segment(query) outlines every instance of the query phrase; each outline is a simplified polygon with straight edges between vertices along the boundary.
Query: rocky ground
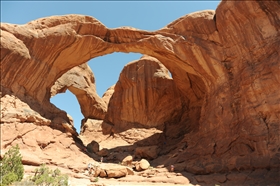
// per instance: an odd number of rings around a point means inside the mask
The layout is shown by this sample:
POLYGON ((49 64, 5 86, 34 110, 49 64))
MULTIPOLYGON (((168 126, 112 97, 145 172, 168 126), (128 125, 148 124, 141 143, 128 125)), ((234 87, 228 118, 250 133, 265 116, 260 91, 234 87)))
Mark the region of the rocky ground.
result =
MULTIPOLYGON (((126 177, 118 178, 119 179, 113 178, 105 178, 97 177, 99 178, 89 176, 86 170, 84 173, 74 173, 68 170, 69 169, 59 168, 62 172, 69 175, 69 181, 70 185, 74 185, 78 186, 82 185, 93 186, 99 186, 127 185, 180 185, 192 185, 189 180, 185 175, 178 173, 171 173, 166 170, 167 169, 160 168, 156 168, 150 169, 134 175, 127 175, 126 177)), ((25 166, 26 173, 26 177, 30 175, 32 175, 32 171, 34 171, 36 167, 30 166, 25 166)), ((104 166, 113 166, 106 163, 104 163, 104 166)), ((56 168, 58 167, 54 167, 52 168, 56 168)))
MULTIPOLYGON (((53 169, 58 168, 65 174, 69 176, 70 185, 104 186, 123 185, 159 185, 163 186, 168 185, 243 185, 250 185, 254 184, 267 185, 267 181, 271 179, 275 179, 279 173, 277 170, 266 170, 266 169, 251 171, 237 171, 235 172, 204 175, 196 175, 186 172, 184 168, 180 163, 174 164, 174 171, 171 171, 171 167, 165 164, 165 159, 176 158, 180 152, 176 153, 169 153, 161 155, 159 153, 153 154, 160 151, 154 151, 153 146, 148 146, 151 148, 140 148, 139 144, 143 145, 143 141, 147 144, 152 144, 147 139, 155 134, 161 134, 161 131, 154 129, 131 129, 113 136, 102 134, 101 125, 98 120, 89 120, 87 123, 91 136, 86 133, 82 133, 80 137, 85 144, 96 144, 87 146, 87 152, 81 153, 74 158, 70 159, 66 157, 62 160, 58 161, 60 156, 48 163, 48 166, 53 169), (92 174, 89 174, 88 167, 89 162, 93 165, 92 174), (148 159, 141 169, 143 159, 148 159), (92 153, 88 151, 92 150, 97 151, 92 153), (154 160, 152 157, 156 157, 154 160)), ((29 156, 29 162, 25 162, 25 168, 25 177, 32 175, 34 171, 40 163, 38 158, 33 160, 29 156)), ((47 152, 59 153, 59 149, 52 147, 47 152)), ((25 159, 27 159, 25 148, 23 150, 25 159)), ((168 143, 165 148, 169 148, 168 143)))
MULTIPOLYGON (((188 161, 177 159, 183 154, 186 149, 186 144, 179 139, 171 139, 165 138, 162 131, 154 128, 149 129, 133 128, 122 132, 118 134, 109 135, 103 135, 102 130, 102 120, 89 120, 85 122, 78 138, 74 138, 68 131, 64 133, 48 126, 42 126, 33 124, 34 120, 39 120, 31 118, 29 107, 23 104, 16 98, 9 97, 9 99, 1 99, 1 105, 12 104, 19 107, 5 107, 10 109, 2 109, 2 115, 3 121, 8 115, 13 116, 14 120, 9 120, 5 123, 1 124, 1 156, 13 145, 18 144, 23 158, 23 162, 26 176, 31 175, 34 170, 40 165, 44 163, 53 168, 59 168, 63 173, 67 174, 72 185, 80 186, 81 185, 215 185, 277 185, 279 182, 279 169, 275 168, 250 170, 238 170, 224 173, 204 174, 192 174, 188 172, 188 161), (98 175, 89 175, 87 167, 89 163, 101 169, 98 175), (138 167, 142 159, 146 159, 148 163, 143 169, 138 167), (174 171, 170 171, 172 161, 174 166, 174 171), (22 123, 15 121, 20 119, 22 123)), ((32 113, 32 117, 37 114, 32 113)))
MULTIPOLYGON (((163 165, 152 166, 152 160, 147 160, 148 164, 144 170, 134 165, 144 158, 151 159, 158 156, 157 151, 152 148, 157 146, 147 146, 151 148, 145 148, 137 146, 139 143, 143 145, 143 141, 148 145, 152 142, 144 140, 156 134, 160 135, 163 132, 154 128, 150 129, 138 129, 134 128, 112 136, 102 134, 101 121, 95 120, 88 120, 86 132, 81 134, 80 137, 85 144, 89 144, 92 140, 99 144, 99 152, 96 153, 104 156, 101 164, 100 159, 102 156, 92 156, 96 161, 92 161, 92 164, 106 170, 108 177, 111 171, 116 177, 120 176, 120 178, 111 178, 111 179, 99 177, 98 179, 98 183, 91 182, 91 185, 163 185, 191 185, 190 180, 186 177, 187 173, 181 173, 174 171, 170 172, 170 168, 163 165), (129 170, 126 176, 121 176, 118 172, 123 170, 126 166, 129 170)), ((75 179, 71 180, 72 183, 81 181, 85 179, 95 181, 96 177, 92 177, 88 175, 87 169, 84 173, 78 173, 75 179), (77 178, 78 175, 82 177, 78 181, 77 178)))
MULTIPOLYGON (((106 135, 102 135, 101 125, 96 124, 94 121, 92 126, 90 135, 79 135, 85 144, 90 144, 91 141, 96 141, 99 145, 98 152, 94 153, 88 151, 84 153, 93 158, 85 158, 81 157, 76 159, 76 167, 68 168, 60 164, 56 166, 50 164, 49 167, 54 169, 58 168, 65 174, 69 175, 70 185, 92 185, 100 186, 107 185, 105 186, 114 185, 193 185, 190 181, 192 175, 186 172, 176 171, 177 170, 171 171, 169 167, 162 165, 153 166, 152 161, 146 160, 146 164, 144 169, 139 168, 136 164, 140 162, 141 156, 149 154, 151 156, 155 156, 153 150, 145 148, 136 151, 137 147, 133 143, 143 140, 154 134, 162 132, 156 129, 131 129, 119 134, 114 134, 114 136, 106 135), (90 163, 101 171, 97 177, 95 168, 92 173, 90 175, 87 166, 90 163), (104 173, 102 170, 105 170, 105 176, 104 173), (100 161, 102 156, 102 162, 100 161)), ((32 175, 34 171, 38 166, 25 165, 25 177, 32 175)))

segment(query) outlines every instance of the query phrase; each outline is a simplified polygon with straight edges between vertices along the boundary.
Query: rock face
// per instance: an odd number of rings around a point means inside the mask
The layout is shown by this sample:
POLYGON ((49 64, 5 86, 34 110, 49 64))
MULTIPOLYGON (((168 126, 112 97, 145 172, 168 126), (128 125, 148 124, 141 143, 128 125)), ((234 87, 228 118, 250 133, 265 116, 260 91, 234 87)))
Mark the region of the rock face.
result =
MULTIPOLYGON (((185 162, 185 170, 193 173, 202 174, 240 170, 251 170, 262 169, 279 170, 279 140, 280 96, 279 92, 280 24, 280 4, 276 1, 222 1, 215 11, 203 11, 189 14, 154 32, 143 31, 130 28, 109 29, 92 17, 77 15, 55 16, 36 20, 24 25, 1 24, 1 101, 5 95, 13 95, 28 104, 30 108, 46 119, 52 121, 59 115, 66 121, 71 123, 66 113, 62 113, 49 103, 51 87, 60 76, 75 66, 82 64, 92 58, 114 52, 139 52, 157 58, 171 72, 174 83, 182 95, 189 103, 184 109, 188 130, 181 135, 188 147, 172 158, 169 163, 185 162)), ((5 126, 10 124, 1 121, 5 126)))
MULTIPOLYGON (((61 118, 59 115, 51 120, 47 119, 33 109, 26 103, 21 100, 17 97, 11 94, 5 94, 5 91, 3 91, 1 99, 1 126, 5 124, 9 125, 10 124, 30 123, 39 126, 43 125, 47 126, 50 126, 51 128, 58 129, 65 133, 69 132, 70 133, 76 136, 77 136, 77 133, 73 125, 73 122, 70 116, 67 116, 68 121, 66 121, 62 118, 64 115, 61 118)), ((63 114, 62 112, 59 112, 59 114, 63 114)), ((52 108, 56 109, 55 107, 52 108)))
POLYGON ((29 107, 29 105, 23 102, 15 96, 6 94, 8 95, 1 96, 1 123, 27 123, 31 123, 39 125, 50 125, 51 121, 46 119, 36 112, 29 107))
POLYGON ((2 94, 0 105, 1 105, 1 158, 7 150, 12 146, 19 145, 21 155, 23 164, 26 165, 38 166, 44 163, 46 164, 61 165, 70 169, 83 170, 86 165, 83 161, 74 161, 80 158, 87 162, 91 159, 87 155, 82 152, 83 145, 76 136, 77 135, 70 117, 70 122, 65 121, 64 119, 58 116, 51 120, 47 119, 34 110, 27 104, 12 94, 2 94))
POLYGON ((137 147, 135 150, 135 156, 138 157, 142 158, 153 159, 157 158, 158 154, 158 147, 156 146, 145 146, 143 147, 137 147))
POLYGON ((163 128, 164 124, 182 116, 184 101, 181 97, 179 92, 170 76, 169 77, 168 71, 157 59, 147 56, 143 56, 141 59, 130 63, 125 66, 120 75, 119 79, 114 88, 114 92, 110 100, 108 107, 108 112, 106 115, 105 122, 114 124, 114 131, 119 132, 130 128, 141 127, 148 128, 155 127, 159 127, 163 128))
POLYGON ((85 118, 98 119, 104 119, 105 114, 107 109, 107 105, 105 103, 98 95, 96 91, 95 83, 95 79, 93 73, 90 68, 87 64, 83 64, 69 70, 59 78, 51 88, 51 97, 59 93, 64 93, 68 89, 76 96, 81 108, 81 111, 85 118))
POLYGON ((62 165, 71 169, 76 168, 82 170, 86 165, 83 161, 74 161, 80 158, 88 162, 90 158, 82 152, 82 146, 76 138, 72 137, 78 134, 72 134, 71 126, 68 128, 63 126, 62 120, 57 128, 55 121, 47 120, 31 109, 28 105, 14 96, 6 95, 1 98, 1 156, 12 146, 19 145, 21 155, 23 156, 23 163, 26 165, 30 165, 37 166, 45 163, 47 164, 62 165))
POLYGON ((81 138, 84 143, 84 144, 88 144, 93 140, 100 142, 101 141, 105 139, 101 134, 102 134, 102 130, 101 126, 103 121, 101 120, 87 119, 83 119, 80 133, 79 137, 81 138))
POLYGON ((113 95, 114 91, 114 89, 115 85, 112 86, 106 90, 107 91, 103 94, 102 98, 103 100, 106 104, 107 106, 110 100, 112 95, 113 95))

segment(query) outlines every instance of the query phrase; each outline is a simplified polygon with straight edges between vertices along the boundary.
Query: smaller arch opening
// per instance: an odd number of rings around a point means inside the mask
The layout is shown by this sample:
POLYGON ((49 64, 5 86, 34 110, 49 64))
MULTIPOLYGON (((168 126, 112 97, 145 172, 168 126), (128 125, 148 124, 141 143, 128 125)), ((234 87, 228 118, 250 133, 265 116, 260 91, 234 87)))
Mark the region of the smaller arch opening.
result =
POLYGON ((66 92, 62 94, 56 94, 55 96, 51 97, 50 102, 60 109, 65 111, 73 120, 74 126, 77 132, 80 133, 80 131, 81 121, 84 117, 81 112, 79 103, 78 103, 77 99, 74 94, 73 94, 68 90, 66 90, 66 92))

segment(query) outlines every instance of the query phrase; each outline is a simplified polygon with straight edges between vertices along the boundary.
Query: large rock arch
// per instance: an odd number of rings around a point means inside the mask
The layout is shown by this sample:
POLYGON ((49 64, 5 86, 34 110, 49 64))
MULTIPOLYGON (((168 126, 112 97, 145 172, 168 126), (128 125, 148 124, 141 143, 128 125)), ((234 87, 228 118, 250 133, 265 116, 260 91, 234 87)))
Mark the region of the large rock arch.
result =
MULTIPOLYGON (((49 90, 52 84, 64 73, 73 67, 86 62, 92 58, 114 52, 137 52, 156 57, 170 70, 173 75, 177 73, 173 69, 178 68, 201 77, 208 83, 216 78, 210 78, 211 74, 205 73, 207 67, 201 66, 203 68, 193 68, 194 60, 186 61, 186 54, 182 52, 182 48, 191 45, 198 45, 191 41, 185 40, 183 35, 177 34, 173 34, 169 29, 176 26, 171 25, 156 32, 150 32, 138 30, 131 28, 108 29, 97 20, 88 16, 72 15, 44 18, 33 21, 25 25, 19 25, 3 24, 1 25, 3 41, 2 44, 2 65, 4 70, 6 66, 10 66, 13 64, 6 62, 13 58, 17 60, 17 71, 21 73, 7 73, 3 74, 4 78, 2 82, 3 86, 8 87, 13 87, 16 82, 25 89, 25 92, 41 102, 49 98, 49 90), (35 70, 33 83, 22 75, 35 70), (5 40, 5 38, 9 38, 15 41, 11 43, 5 40), (53 51, 51 54, 45 51, 53 51), (172 61, 172 65, 169 65, 170 61, 172 61), (11 55, 10 51, 14 51, 11 55), (47 74, 45 72, 52 72, 47 74)), ((197 13, 193 16, 187 16, 184 24, 188 24, 188 20, 193 20, 197 15, 201 20, 205 21, 205 25, 209 25, 208 21, 213 23, 203 34, 210 34, 215 32, 212 27, 215 25, 213 19, 215 11, 207 11, 209 12, 197 13)), ((193 50, 203 50, 203 48, 195 49, 195 46, 193 50)), ((215 64, 222 69, 222 65, 215 64)), ((192 47, 187 47, 190 51, 192 47)), ((193 59, 198 63, 197 59, 193 59)))
POLYGON ((35 20, 24 25, 1 24, 1 85, 3 94, 12 93, 31 105, 34 109, 42 110, 41 115, 49 119, 53 119, 56 112, 49 102, 51 85, 65 72, 75 66, 82 64, 95 57, 115 52, 136 52, 155 57, 165 65, 171 72, 176 85, 190 100, 190 105, 196 117, 193 121, 194 131, 184 136, 189 147, 177 159, 188 159, 186 170, 198 173, 207 173, 234 170, 261 168, 279 168, 279 99, 279 52, 280 32, 279 16, 280 5, 275 1, 222 1, 216 11, 203 11, 187 15, 156 31, 151 32, 127 28, 108 29, 96 19, 87 16, 75 15, 57 16, 35 20))

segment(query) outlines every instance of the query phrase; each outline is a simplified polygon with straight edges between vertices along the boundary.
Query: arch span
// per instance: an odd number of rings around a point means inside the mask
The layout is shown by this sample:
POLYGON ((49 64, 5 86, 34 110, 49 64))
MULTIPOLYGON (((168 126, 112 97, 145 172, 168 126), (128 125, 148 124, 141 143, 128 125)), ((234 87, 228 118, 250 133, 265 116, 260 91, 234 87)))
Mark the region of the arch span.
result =
MULTIPOLYGON (((48 100, 49 96, 49 91, 54 82, 64 73, 73 67, 82 64, 95 57, 104 55, 115 52, 136 52, 149 55, 157 58, 175 75, 178 69, 194 74, 202 78, 207 85, 213 84, 214 76, 211 72, 218 66, 222 67, 216 64, 209 68, 208 65, 198 64, 207 62, 204 60, 202 61, 194 56, 198 55, 196 51, 203 52, 202 49, 208 46, 198 47, 190 38, 184 39, 184 36, 172 32, 171 26, 167 27, 155 32, 150 32, 138 30, 131 28, 108 29, 97 20, 91 17, 78 15, 68 15, 66 16, 52 17, 39 19, 22 26, 7 24, 2 24, 1 27, 3 34, 14 39, 14 46, 22 50, 15 51, 13 56, 18 60, 17 67, 18 73, 5 73, 2 84, 6 87, 13 87, 15 83, 24 88, 26 93, 40 101, 48 100), (31 72, 35 72, 31 75, 35 78, 33 81, 22 76, 31 72), (197 66, 193 65, 197 62, 197 66), (189 54, 184 51, 189 51, 189 54)), ((215 11, 209 11, 203 18, 206 22, 213 21, 208 17, 213 17, 215 11)), ((5 59, 5 51, 3 51, 2 60, 2 65, 11 65, 7 64, 11 56, 5 59)), ((205 41, 205 45, 212 45, 211 42, 205 41)), ((216 32, 210 30, 206 32, 216 32)), ((195 38, 202 40, 202 38, 195 38)))

